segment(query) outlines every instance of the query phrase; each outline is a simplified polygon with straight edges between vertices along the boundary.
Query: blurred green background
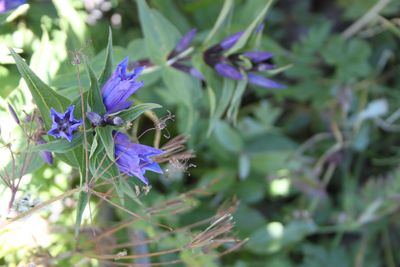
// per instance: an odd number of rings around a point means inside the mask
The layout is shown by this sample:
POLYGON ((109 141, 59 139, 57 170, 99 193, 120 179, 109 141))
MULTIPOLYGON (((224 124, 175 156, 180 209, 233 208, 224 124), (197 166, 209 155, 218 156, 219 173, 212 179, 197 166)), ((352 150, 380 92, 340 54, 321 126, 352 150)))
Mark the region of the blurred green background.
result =
MULTIPOLYGON (((164 107, 155 112, 161 118, 172 112, 176 117, 168 125, 161 140, 162 145, 178 134, 190 136, 187 144, 196 157, 178 166, 172 162, 163 165, 166 175, 150 177, 152 188, 146 196, 143 192, 139 196, 142 206, 127 196, 124 204, 127 209, 139 212, 172 199, 180 199, 183 210, 175 213, 166 208, 163 215, 151 218, 151 223, 160 223, 179 228, 212 216, 223 206, 236 207, 233 216, 234 227, 229 233, 246 242, 237 250, 221 257, 215 257, 220 252, 230 248, 229 243, 209 250, 184 249, 189 237, 207 227, 194 228, 190 233, 182 231, 140 247, 148 252, 180 247, 178 254, 147 257, 140 260, 113 260, 107 263, 92 259, 84 254, 108 255, 141 254, 129 245, 114 246, 124 243, 129 236, 153 237, 164 231, 145 222, 133 223, 101 243, 99 248, 87 247, 80 241, 92 239, 91 235, 115 227, 129 218, 129 214, 96 198, 92 197, 93 217, 86 211, 79 242, 73 234, 77 196, 72 195, 19 222, 14 228, 0 230, 0 266, 27 266, 29 262, 41 266, 118 266, 123 263, 133 266, 152 266, 147 261, 164 262, 178 258, 182 261, 171 266, 266 266, 270 267, 313 266, 400 266, 400 256, 396 252, 400 244, 400 227, 398 217, 400 193, 400 121, 400 16, 400 2, 387 0, 279 0, 274 3, 264 19, 265 27, 259 40, 259 49, 273 52, 276 66, 291 66, 273 78, 289 87, 284 90, 268 90, 249 85, 240 102, 237 119, 227 117, 223 109, 218 115, 218 108, 224 100, 221 94, 222 79, 214 75, 215 83, 211 91, 184 73, 162 69, 141 76, 146 85, 134 96, 137 101, 159 103, 164 107), (181 195, 196 189, 203 189, 207 194, 181 195), (107 244, 116 249, 107 251, 107 244)), ((128 55, 131 61, 147 58, 148 54, 135 1, 109 0, 28 0, 28 4, 1 17, 0 34, 0 114, 3 143, 12 142, 18 129, 6 109, 6 102, 16 103, 18 112, 32 110, 32 103, 7 48, 12 46, 24 58, 39 77, 60 93, 72 99, 78 97, 78 70, 84 87, 88 87, 88 79, 83 68, 70 63, 76 55, 89 60, 97 74, 102 70, 109 25, 113 33, 115 64, 128 55)), ((203 70, 208 68, 200 59, 205 48, 202 44, 227 2, 231 2, 225 22, 211 41, 212 45, 232 33, 246 29, 265 5, 265 0, 214 1, 210 0, 147 0, 148 5, 156 10, 171 23, 159 30, 169 33, 171 24, 182 35, 193 28, 199 29, 194 44, 193 64, 203 70)), ((22 179, 21 193, 39 201, 49 200, 79 185, 79 172, 57 159, 53 166, 44 165, 22 179)), ((1 204, 8 203, 9 191, 0 183, 1 204)), ((138 127, 140 133, 152 127, 151 121, 144 117, 138 127)), ((154 135, 150 131, 140 142, 151 144, 154 135)), ((10 157, 2 147, 1 158, 10 157)))

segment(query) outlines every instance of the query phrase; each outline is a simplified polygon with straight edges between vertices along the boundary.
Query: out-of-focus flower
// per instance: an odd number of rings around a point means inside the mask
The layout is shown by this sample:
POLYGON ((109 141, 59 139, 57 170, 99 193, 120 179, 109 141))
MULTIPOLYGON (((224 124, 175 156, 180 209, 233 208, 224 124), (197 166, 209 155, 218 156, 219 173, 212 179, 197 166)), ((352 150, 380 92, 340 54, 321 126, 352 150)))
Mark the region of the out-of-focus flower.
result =
POLYGON ((270 63, 273 56, 271 53, 264 51, 249 51, 241 53, 237 53, 227 56, 223 55, 225 51, 233 47, 238 41, 243 34, 243 32, 237 32, 221 41, 221 42, 211 47, 204 52, 203 57, 206 64, 213 68, 218 74, 224 77, 235 80, 243 80, 247 76, 249 82, 256 85, 267 88, 283 88, 287 87, 263 76, 254 73, 272 69, 275 67, 270 63))
MULTIPOLYGON (((188 32, 180 39, 175 47, 169 54, 167 58, 170 62, 171 60, 170 66, 178 70, 186 73, 200 80, 204 80, 204 77, 197 69, 190 65, 191 56, 179 56, 189 48, 198 30, 194 28, 188 32)), ((154 66, 153 62, 152 62, 147 58, 132 62, 130 62, 129 65, 132 69, 140 66, 145 67, 149 67, 154 66)))
POLYGON ((120 172, 131 176, 135 176, 148 186, 149 182, 148 180, 144 175, 147 170, 158 173, 164 173, 160 167, 156 162, 151 159, 151 157, 157 156, 163 153, 163 151, 155 148, 140 144, 134 143, 130 141, 128 136, 122 133, 118 132, 114 132, 115 154, 116 162, 120 172))
POLYGON ((0 0, 0 13, 3 13, 12 9, 16 8, 21 5, 27 2, 25 1, 27 0, 0 0))
POLYGON ((20 121, 17 115, 15 110, 12 106, 12 105, 8 103, 8 107, 9 111, 15 122, 19 125, 20 123, 20 121))
POLYGON ((191 43, 197 32, 197 29, 193 28, 195 29, 193 29, 185 34, 178 42, 174 49, 169 56, 169 58, 171 58, 184 51, 189 47, 191 43))
MULTIPOLYGON (((53 163, 53 157, 51 152, 47 151, 40 151, 39 155, 40 155, 43 160, 50 165, 54 164, 53 163)), ((41 138, 40 138, 35 142, 38 144, 46 144, 47 142, 41 138)))
POLYGON ((82 120, 78 120, 74 119, 73 113, 74 111, 74 106, 72 105, 68 107, 67 112, 66 110, 64 114, 59 113, 52 108, 51 107, 52 127, 48 132, 48 134, 57 138, 64 138, 71 142, 73 137, 73 132, 77 130, 82 124, 82 120))
POLYGON ((106 108, 108 114, 114 113, 122 110, 130 108, 133 102, 127 100, 130 96, 143 86, 143 81, 136 81, 136 79, 140 74, 143 70, 143 67, 139 67, 135 69, 132 73, 127 73, 128 59, 129 58, 125 58, 121 63, 119 63, 116 69, 112 75, 105 84, 102 89, 103 102, 106 108))

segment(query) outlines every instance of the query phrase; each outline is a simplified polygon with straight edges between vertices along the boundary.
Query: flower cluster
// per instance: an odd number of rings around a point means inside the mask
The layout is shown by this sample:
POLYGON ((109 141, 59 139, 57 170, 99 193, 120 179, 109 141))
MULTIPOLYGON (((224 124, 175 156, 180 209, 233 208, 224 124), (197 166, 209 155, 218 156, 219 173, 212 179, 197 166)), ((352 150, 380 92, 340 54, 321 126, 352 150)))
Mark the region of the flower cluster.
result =
MULTIPOLYGON (((119 63, 116 69, 101 89, 103 103, 106 110, 105 114, 98 114, 94 112, 86 112, 87 117, 95 127, 103 127, 109 125, 118 126, 124 125, 124 120, 112 114, 118 112, 128 109, 132 106, 133 102, 128 100, 137 90, 143 86, 143 81, 136 80, 142 71, 142 67, 136 68, 130 73, 127 72, 128 64, 128 57, 119 63)), ((140 144, 134 143, 130 141, 128 136, 120 132, 113 131, 114 145, 114 154, 117 166, 120 172, 131 176, 135 176, 148 186, 149 182, 144 175, 146 171, 152 171, 158 173, 162 173, 160 166, 150 158, 163 154, 162 150, 140 144)), ((74 133, 82 124, 82 120, 76 120, 73 115, 74 110, 74 106, 70 106, 65 113, 60 114, 51 107, 52 127, 47 134, 59 138, 65 138, 71 143, 74 133)), ((53 162, 50 152, 44 151, 41 155, 44 160, 50 164, 53 162)), ((45 143, 44 139, 39 139, 36 143, 41 144, 45 143)))
POLYGON ((27 0, 0 0, 0 13, 3 13, 15 8, 16 8, 21 5, 27 2, 25 1, 27 0))
MULTIPOLYGON (((107 123, 116 125, 120 124, 119 117, 107 117, 107 114, 114 113, 129 108, 134 103, 131 101, 126 101, 130 96, 143 86, 143 81, 136 81, 136 79, 143 69, 143 67, 138 67, 131 73, 127 73, 128 58, 125 58, 117 67, 112 75, 105 84, 102 89, 103 102, 106 108, 107 113, 101 117, 106 124, 108 119, 113 123, 107 123)), ((121 173, 137 177, 138 178, 147 185, 149 183, 147 178, 143 176, 147 170, 158 173, 162 173, 160 166, 149 158, 155 156, 162 154, 162 150, 157 149, 147 146, 130 142, 129 137, 121 132, 113 132, 116 163, 121 173)))
POLYGON ((249 82, 256 85, 267 88, 285 88, 285 86, 263 76, 257 74, 255 73, 273 69, 275 66, 270 63, 273 56, 271 53, 264 51, 249 51, 241 53, 237 53, 227 56, 223 54, 234 46, 242 36, 244 32, 238 32, 221 41, 221 42, 211 47, 204 52, 203 57, 206 64, 213 68, 219 75, 234 80, 243 80, 246 76, 249 82))

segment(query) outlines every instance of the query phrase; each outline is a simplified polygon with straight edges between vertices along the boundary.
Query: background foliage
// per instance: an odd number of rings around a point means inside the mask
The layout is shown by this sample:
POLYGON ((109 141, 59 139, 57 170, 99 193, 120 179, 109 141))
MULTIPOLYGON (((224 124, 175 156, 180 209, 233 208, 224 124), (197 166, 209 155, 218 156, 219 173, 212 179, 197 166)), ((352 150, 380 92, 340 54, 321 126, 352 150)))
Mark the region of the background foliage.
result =
MULTIPOLYGON (((139 197, 134 193, 136 180, 120 186, 127 191, 117 194, 113 195, 113 202, 139 214, 158 214, 147 221, 133 222, 119 232, 97 242, 95 249, 85 243, 94 234, 100 235, 132 217, 120 208, 105 204, 101 197, 90 199, 94 214, 85 211, 78 241, 73 237, 78 194, 73 194, 42 209, 36 214, 0 231, 0 265, 13 266, 34 262, 39 266, 97 266, 104 264, 85 254, 95 251, 95 255, 114 255, 114 265, 117 253, 144 254, 131 246, 113 246, 125 243, 130 235, 141 241, 140 235, 153 238, 164 233, 157 224, 166 224, 176 229, 212 216, 222 207, 232 209, 235 226, 230 232, 245 242, 238 251, 216 258, 221 249, 186 249, 189 235, 183 231, 141 247, 146 253, 171 248, 180 248, 177 257, 169 254, 136 260, 135 264, 146 264, 146 260, 165 262, 177 258, 183 261, 174 265, 199 266, 400 266, 400 259, 395 250, 400 246, 400 230, 398 220, 400 180, 399 156, 400 80, 399 48, 400 32, 400 3, 391 0, 276 1, 259 22, 257 17, 265 6, 266 0, 240 1, 182 0, 94 1, 32 0, 21 9, 0 18, 0 116, 3 144, 23 142, 22 133, 10 116, 6 103, 12 103, 20 116, 33 110, 30 94, 7 48, 11 47, 28 62, 32 70, 53 89, 71 101, 79 99, 79 84, 89 89, 90 81, 82 61, 89 61, 97 78, 103 70, 110 24, 112 29, 114 66, 128 55, 131 62, 149 57, 156 66, 142 75, 145 85, 135 96, 136 103, 158 103, 163 107, 154 111, 162 119, 171 111, 176 121, 170 121, 161 138, 161 145, 180 134, 189 135, 188 146, 197 156, 179 167, 172 162, 163 164, 165 176, 149 176, 153 187, 147 195, 142 191, 139 197), (242 96, 230 98, 238 89, 235 82, 217 76, 202 60, 202 52, 228 35, 258 25, 263 19, 266 27, 257 38, 250 38, 246 46, 272 52, 277 67, 289 66, 273 78, 289 87, 283 90, 269 90, 248 84, 242 96), (206 77, 207 86, 192 77, 169 66, 165 58, 181 37, 192 28, 198 29, 191 61, 206 77), (33 225, 37 231, 34 238, 28 229, 33 225), (107 250, 108 241, 115 250, 107 250), (76 64, 77 57, 83 64, 76 64)), ((43 165, 36 156, 31 172, 22 179, 19 196, 27 195, 41 204, 79 186, 79 172, 58 159, 53 166, 43 165)), ((151 118, 142 117, 136 128, 139 133, 154 127, 151 118)), ((10 192, 0 183, 2 209, 6 210, 10 192)), ((150 131, 139 141, 150 144, 154 141, 154 131, 150 131)), ((1 150, 2 160, 10 157, 4 146, 1 150)), ((192 237, 201 232, 199 227, 189 233, 192 237)), ((0 166, 5 169, 9 163, 6 159, 0 166)), ((229 244, 223 244, 222 249, 232 248, 229 244)))

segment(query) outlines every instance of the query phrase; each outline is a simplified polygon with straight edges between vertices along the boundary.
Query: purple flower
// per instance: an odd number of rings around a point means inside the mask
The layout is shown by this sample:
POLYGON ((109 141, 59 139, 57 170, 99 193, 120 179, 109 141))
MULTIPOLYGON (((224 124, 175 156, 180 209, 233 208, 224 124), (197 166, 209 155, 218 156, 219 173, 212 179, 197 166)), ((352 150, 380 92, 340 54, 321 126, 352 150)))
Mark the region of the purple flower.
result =
POLYGON ((273 56, 272 53, 264 51, 244 51, 246 52, 232 54, 228 56, 224 55, 224 52, 234 46, 242 36, 243 32, 238 32, 226 38, 218 44, 211 47, 204 52, 203 57, 205 63, 214 69, 221 76, 234 80, 243 80, 247 76, 249 82, 256 85, 267 88, 285 88, 285 86, 259 75, 253 74, 256 72, 260 72, 273 69, 274 65, 270 63, 273 56))
MULTIPOLYGON (((53 157, 51 152, 47 151, 40 151, 39 154, 43 160, 49 164, 50 165, 54 164, 53 163, 53 157)), ((37 144, 46 144, 46 141, 45 141, 41 138, 36 141, 37 144)))
POLYGON ((136 79, 143 70, 143 67, 139 67, 135 69, 132 73, 127 73, 128 59, 129 58, 125 58, 121 63, 119 63, 116 69, 112 75, 105 84, 102 89, 103 102, 106 108, 108 114, 117 112, 126 109, 130 108, 133 103, 132 101, 127 101, 130 96, 143 86, 143 81, 136 81, 136 79))
POLYGON ((66 110, 64 114, 59 113, 52 108, 51 107, 52 128, 48 131, 48 135, 55 136, 53 137, 60 138, 62 137, 66 138, 70 143, 72 140, 74 130, 75 132, 79 127, 81 124, 82 126, 82 120, 78 120, 74 119, 73 113, 74 111, 74 107, 73 105, 68 107, 67 112, 66 110))
POLYGON ((0 0, 0 13, 3 13, 11 9, 17 8, 19 6, 27 2, 25 1, 27 0, 0 0))
POLYGON ((162 154, 163 152, 162 150, 140 144, 134 143, 130 141, 128 136, 122 133, 118 132, 114 132, 115 154, 116 162, 120 172, 131 176, 135 176, 148 186, 149 182, 148 180, 144 175, 147 170, 158 173, 163 173, 159 165, 150 158, 162 154))

